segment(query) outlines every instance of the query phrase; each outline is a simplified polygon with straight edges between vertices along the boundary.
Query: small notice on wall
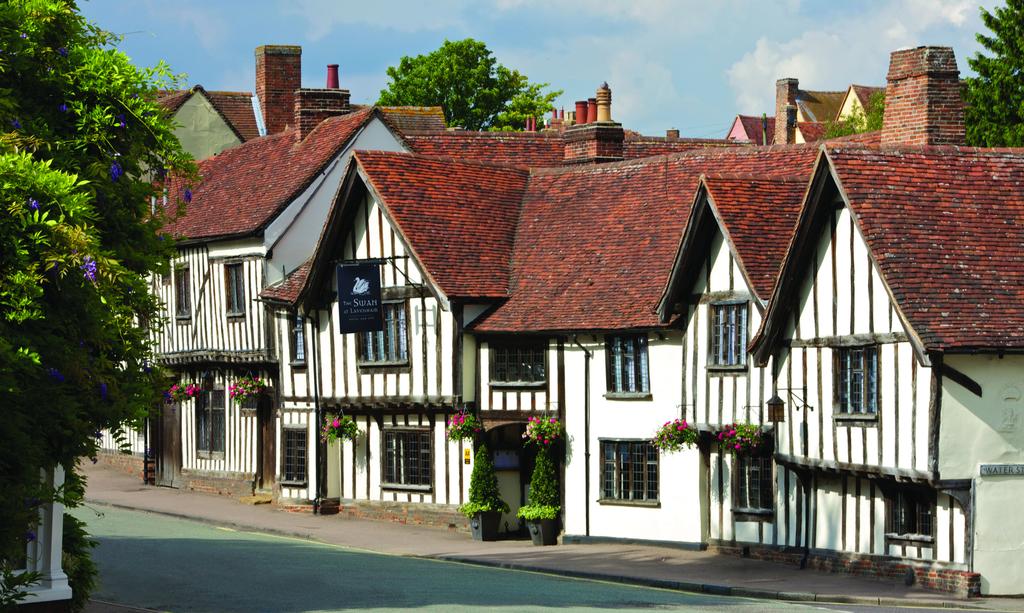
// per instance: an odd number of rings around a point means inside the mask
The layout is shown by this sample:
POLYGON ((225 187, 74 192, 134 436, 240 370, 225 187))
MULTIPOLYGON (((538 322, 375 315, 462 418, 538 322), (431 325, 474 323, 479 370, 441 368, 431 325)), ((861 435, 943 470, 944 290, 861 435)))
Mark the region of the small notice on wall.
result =
POLYGON ((463 458, 464 464, 469 465, 471 462, 471 453, 469 448, 465 448, 463 452, 463 458))
POLYGON ((982 464, 980 468, 980 476, 1013 476, 1024 477, 1024 464, 982 464))

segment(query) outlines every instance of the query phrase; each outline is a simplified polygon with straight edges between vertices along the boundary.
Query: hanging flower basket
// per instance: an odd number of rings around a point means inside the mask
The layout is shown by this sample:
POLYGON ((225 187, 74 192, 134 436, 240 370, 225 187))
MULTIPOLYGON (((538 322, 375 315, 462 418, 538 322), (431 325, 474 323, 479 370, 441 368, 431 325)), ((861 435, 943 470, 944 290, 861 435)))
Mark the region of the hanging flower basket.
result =
POLYGON ((564 436, 564 428, 557 417, 530 417, 523 437, 527 443, 534 443, 543 447, 549 447, 564 436))
POLYGON ((246 404, 262 395, 268 388, 266 381, 258 377, 246 376, 238 379, 235 384, 229 386, 228 391, 232 400, 239 404, 246 404))
POLYGON ((483 431, 482 425, 479 419, 474 415, 464 410, 462 410, 450 416, 447 420, 447 437, 449 441, 471 440, 475 434, 483 431))
POLYGON ((326 420, 321 430, 321 440, 327 442, 332 443, 338 440, 354 440, 359 437, 361 433, 354 419, 349 416, 329 416, 326 420))
POLYGON ((767 448, 768 441, 760 427, 756 425, 743 423, 736 423, 723 426, 715 436, 724 450, 751 454, 763 451, 767 448))
POLYGON ((685 419, 677 419, 666 423, 656 431, 652 444, 661 451, 666 452, 677 452, 695 445, 699 437, 697 429, 687 423, 685 419))
POLYGON ((175 383, 164 392, 165 401, 169 404, 177 402, 181 402, 192 398, 198 395, 200 391, 199 386, 193 383, 185 384, 181 384, 175 383))

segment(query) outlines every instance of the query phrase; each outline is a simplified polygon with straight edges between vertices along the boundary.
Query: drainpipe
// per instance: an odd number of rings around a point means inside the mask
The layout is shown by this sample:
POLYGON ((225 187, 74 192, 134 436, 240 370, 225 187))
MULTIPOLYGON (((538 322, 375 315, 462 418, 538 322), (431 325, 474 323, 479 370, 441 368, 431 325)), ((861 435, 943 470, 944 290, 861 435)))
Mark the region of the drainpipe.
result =
POLYGON ((573 335, 573 343, 583 351, 585 356, 584 401, 584 425, 585 429, 584 438, 585 498, 585 536, 590 536, 590 415, 590 361, 592 357, 592 353, 579 343, 577 335, 573 335))
POLYGON ((317 343, 319 334, 319 310, 313 311, 314 332, 311 336, 313 383, 313 388, 315 412, 315 426, 313 430, 316 438, 314 463, 317 473, 314 487, 315 493, 313 504, 313 513, 318 514, 323 490, 324 472, 323 460, 325 455, 321 449, 324 444, 316 434, 319 430, 320 425, 323 421, 322 410, 320 400, 320 373, 319 352, 317 343))

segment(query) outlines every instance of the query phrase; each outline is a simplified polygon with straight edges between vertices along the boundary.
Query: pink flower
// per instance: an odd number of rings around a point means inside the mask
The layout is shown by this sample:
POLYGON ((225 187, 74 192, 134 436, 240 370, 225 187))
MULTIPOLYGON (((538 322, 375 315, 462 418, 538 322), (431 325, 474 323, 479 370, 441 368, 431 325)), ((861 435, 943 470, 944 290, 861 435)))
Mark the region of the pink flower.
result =
POLYGON ((677 425, 677 430, 680 431, 686 430, 684 425, 679 425, 678 427, 677 425))
POLYGON ((723 440, 725 434, 720 432, 717 437, 719 441, 723 440))
POLYGON ((556 418, 552 418, 548 421, 552 424, 556 423, 557 421, 557 419, 556 418))
POLYGON ((731 431, 730 429, 729 435, 730 437, 736 435, 736 431, 737 430, 733 429, 731 431))
POLYGON ((735 447, 736 450, 741 449, 741 445, 740 444, 736 444, 735 447))
POLYGON ((332 423, 332 427, 336 428, 340 427, 340 421, 336 418, 335 418, 332 423))

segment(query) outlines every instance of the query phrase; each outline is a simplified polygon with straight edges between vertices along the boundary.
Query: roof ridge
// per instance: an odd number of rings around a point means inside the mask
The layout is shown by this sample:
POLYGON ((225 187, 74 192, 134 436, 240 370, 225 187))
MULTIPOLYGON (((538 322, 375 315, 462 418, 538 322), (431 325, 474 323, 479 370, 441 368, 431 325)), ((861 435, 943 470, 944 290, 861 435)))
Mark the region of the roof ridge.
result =
POLYGON ((358 157, 362 154, 400 156, 417 159, 421 159, 440 162, 450 162, 459 164, 490 168, 506 169, 524 173, 529 173, 528 167, 513 164, 484 160, 461 158, 450 156, 429 155, 421 154, 411 151, 401 151, 401 152, 381 150, 358 150, 352 153, 358 157))

